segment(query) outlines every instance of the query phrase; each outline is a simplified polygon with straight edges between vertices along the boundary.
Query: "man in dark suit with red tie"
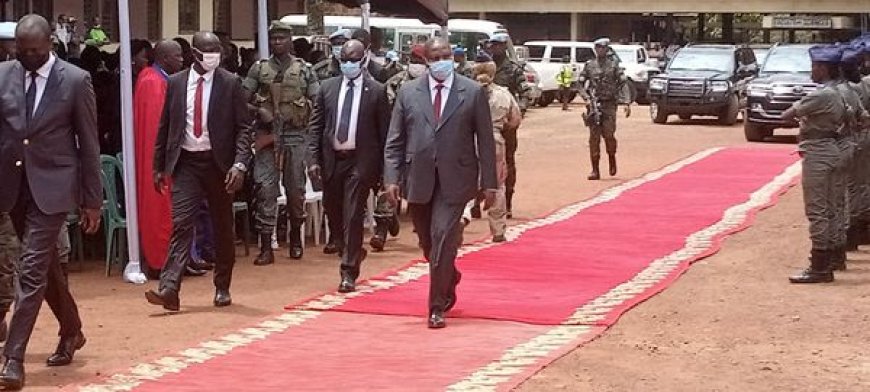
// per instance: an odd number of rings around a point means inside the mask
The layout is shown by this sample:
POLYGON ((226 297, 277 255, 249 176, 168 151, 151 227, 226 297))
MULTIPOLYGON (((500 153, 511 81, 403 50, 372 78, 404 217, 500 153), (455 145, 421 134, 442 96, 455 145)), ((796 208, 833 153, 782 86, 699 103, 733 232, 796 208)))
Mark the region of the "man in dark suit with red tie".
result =
POLYGON ((0 63, 0 168, 0 212, 9 212, 24 247, 17 266, 16 303, 4 349, 5 363, 0 376, 0 386, 4 390, 17 390, 24 386, 25 379, 24 368, 25 352, 43 301, 47 302, 60 325, 60 341, 55 352, 45 363, 49 366, 62 366, 71 363, 75 352, 86 344, 77 306, 71 294, 59 262, 56 245, 59 233, 70 211, 80 210, 85 232, 94 233, 99 227, 102 197, 95 97, 89 74, 52 55, 51 27, 42 16, 28 15, 19 20, 16 30, 17 60, 0 63))
POLYGON ((309 146, 312 164, 308 170, 314 179, 322 179, 324 186, 324 200, 330 217, 341 230, 333 235, 343 235, 342 263, 340 271, 341 281, 338 290, 345 293, 355 291, 355 281, 359 276, 361 263, 367 254, 363 246, 363 231, 364 207, 371 188, 379 181, 382 171, 384 143, 389 125, 389 109, 385 87, 363 71, 366 53, 364 44, 357 40, 349 40, 342 48, 339 61, 342 75, 327 80, 322 83, 315 100, 315 107, 309 127, 311 136, 309 146))
POLYGON ((446 326, 444 315, 457 303, 456 288, 462 276, 454 266, 461 240, 460 220, 465 206, 481 189, 485 191, 485 210, 493 204, 498 186, 495 162, 495 144, 488 100, 485 90, 476 82, 454 72, 453 58, 449 43, 441 38, 432 38, 425 45, 429 75, 404 83, 395 101, 385 152, 384 182, 387 186, 387 196, 395 206, 401 193, 407 198, 411 215, 425 256, 430 263, 429 328, 442 328, 446 326), (404 179, 404 192, 400 192, 400 179, 404 179))
POLYGON ((194 232, 195 216, 203 200, 207 200, 216 238, 216 260, 214 279, 216 291, 213 303, 219 307, 231 305, 230 286, 235 258, 232 205, 234 192, 240 189, 251 158, 252 137, 250 131, 251 125, 244 92, 237 76, 220 67, 222 46, 217 36, 207 31, 195 34, 192 43, 195 61, 191 69, 170 76, 154 153, 154 186, 161 192, 166 191, 166 181, 172 177, 172 214, 173 224, 168 259, 161 273, 159 289, 146 292, 147 301, 171 311, 179 311, 179 292, 185 267, 191 260, 190 250, 194 232))

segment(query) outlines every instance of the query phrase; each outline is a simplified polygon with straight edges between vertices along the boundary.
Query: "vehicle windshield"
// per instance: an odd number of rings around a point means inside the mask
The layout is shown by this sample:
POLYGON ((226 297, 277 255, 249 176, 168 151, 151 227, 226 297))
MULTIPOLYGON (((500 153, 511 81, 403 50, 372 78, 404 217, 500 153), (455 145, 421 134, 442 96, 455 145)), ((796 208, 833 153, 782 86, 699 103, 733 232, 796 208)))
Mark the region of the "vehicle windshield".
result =
POLYGON ((811 61, 807 47, 787 47, 783 46, 777 48, 769 53, 760 72, 763 74, 788 73, 811 73, 811 61))
POLYGON ((637 54, 635 49, 625 49, 622 48, 618 49, 613 49, 619 58, 621 62, 628 63, 637 63, 637 54))
POLYGON ((757 64, 763 64, 770 51, 770 49, 753 49, 753 52, 755 56, 757 64))
POLYGON ((693 48, 689 47, 680 50, 670 64, 668 70, 712 71, 726 73, 732 72, 734 68, 734 55, 731 50, 723 49, 701 48, 693 48))

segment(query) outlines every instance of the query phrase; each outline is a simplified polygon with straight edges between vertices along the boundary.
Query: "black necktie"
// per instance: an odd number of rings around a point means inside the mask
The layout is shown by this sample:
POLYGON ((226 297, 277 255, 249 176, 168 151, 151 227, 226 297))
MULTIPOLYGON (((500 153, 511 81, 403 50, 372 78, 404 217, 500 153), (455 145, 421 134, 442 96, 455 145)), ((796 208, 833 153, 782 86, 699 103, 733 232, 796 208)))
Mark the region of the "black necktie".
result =
POLYGON ((35 72, 31 72, 30 75, 31 82, 29 87, 26 92, 26 122, 29 124, 31 120, 33 113, 35 105, 37 88, 37 80, 38 74, 35 72))
POLYGON ((354 93, 353 89, 354 85, 353 80, 349 80, 346 94, 344 99, 338 130, 337 136, 336 136, 339 143, 343 143, 347 142, 349 135, 349 126, 353 103, 354 93))

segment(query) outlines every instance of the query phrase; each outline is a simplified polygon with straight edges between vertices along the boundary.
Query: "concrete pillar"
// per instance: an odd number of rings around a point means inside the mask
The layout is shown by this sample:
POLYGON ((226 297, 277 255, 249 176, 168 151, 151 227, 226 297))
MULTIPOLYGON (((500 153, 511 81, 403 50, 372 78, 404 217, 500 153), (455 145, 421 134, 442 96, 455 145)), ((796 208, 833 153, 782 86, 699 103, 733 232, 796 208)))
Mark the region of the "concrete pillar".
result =
POLYGON ((171 38, 179 35, 179 7, 178 0, 163 0, 161 3, 161 36, 165 38, 171 38))
POLYGON ((579 17, 578 13, 570 13, 570 41, 577 41, 579 38, 579 17))
POLYGON ((214 11, 215 9, 214 0, 200 0, 200 31, 214 31, 214 11))

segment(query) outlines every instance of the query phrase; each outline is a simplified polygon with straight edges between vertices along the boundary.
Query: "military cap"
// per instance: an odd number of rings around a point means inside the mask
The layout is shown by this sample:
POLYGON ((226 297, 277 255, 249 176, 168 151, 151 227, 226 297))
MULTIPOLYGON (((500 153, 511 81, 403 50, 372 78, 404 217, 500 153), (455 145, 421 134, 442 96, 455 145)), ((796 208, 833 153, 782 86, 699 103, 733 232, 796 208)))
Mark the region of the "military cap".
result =
POLYGON ((510 37, 508 34, 504 33, 495 33, 490 37, 489 42, 498 43, 506 43, 510 41, 510 37))
POLYGON ((592 43, 596 46, 609 46, 611 41, 610 40, 610 39, 606 37, 602 37, 597 39, 592 43))
POLYGON ((842 48, 841 63, 858 63, 862 57, 863 49, 855 45, 850 45, 842 48))
POLYGON ((814 45, 809 50, 809 54, 813 62, 840 63, 842 56, 842 48, 832 45, 814 45))
POLYGON ((293 26, 288 23, 284 22, 280 20, 276 20, 271 23, 271 24, 269 28, 269 31, 291 31, 293 30, 293 26))
POLYGON ((464 55, 466 54, 466 50, 464 48, 457 46, 457 47, 453 49, 453 55, 464 55))
POLYGON ((15 22, 0 22, 0 40, 11 40, 15 39, 15 31, 17 23, 15 22))
POLYGON ((480 63, 493 61, 491 55, 486 52, 481 50, 477 54, 475 58, 475 62, 480 63))
POLYGON ((329 40, 332 41, 333 39, 342 38, 347 39, 345 40, 350 40, 352 36, 352 30, 348 29, 339 29, 333 33, 329 36, 329 40))

